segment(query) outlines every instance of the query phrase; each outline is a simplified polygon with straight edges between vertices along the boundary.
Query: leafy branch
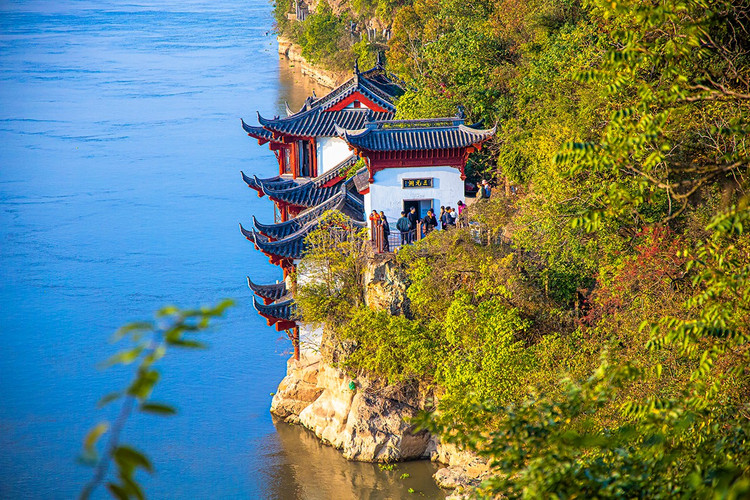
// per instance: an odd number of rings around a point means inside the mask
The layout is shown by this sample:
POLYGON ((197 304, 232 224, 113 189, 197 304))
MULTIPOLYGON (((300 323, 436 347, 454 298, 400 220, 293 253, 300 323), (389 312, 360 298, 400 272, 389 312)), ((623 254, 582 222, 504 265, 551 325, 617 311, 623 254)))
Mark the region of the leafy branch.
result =
POLYGON ((153 467, 147 456, 137 449, 121 443, 120 439, 123 428, 134 411, 162 416, 176 415, 176 409, 167 404, 149 400, 151 394, 160 377, 160 372, 154 368, 155 364, 165 356, 168 348, 204 349, 206 344, 194 339, 194 335, 208 329, 211 319, 222 316, 225 310, 234 304, 232 300, 226 299, 211 307, 182 310, 174 306, 167 306, 157 312, 155 321, 134 322, 121 327, 114 335, 112 342, 118 342, 128 338, 132 345, 109 358, 102 366, 108 368, 117 365, 130 365, 137 363, 135 377, 126 389, 106 395, 98 403, 99 408, 120 400, 122 407, 117 418, 112 424, 106 421, 100 422, 90 430, 84 440, 84 449, 79 462, 93 468, 93 476, 80 493, 81 500, 88 499, 107 478, 110 466, 113 461, 117 467, 117 480, 109 480, 106 486, 112 496, 119 499, 136 498, 140 500, 145 498, 142 487, 134 477, 138 467, 152 474, 153 467), (102 455, 97 449, 97 444, 107 434, 107 438, 102 455))

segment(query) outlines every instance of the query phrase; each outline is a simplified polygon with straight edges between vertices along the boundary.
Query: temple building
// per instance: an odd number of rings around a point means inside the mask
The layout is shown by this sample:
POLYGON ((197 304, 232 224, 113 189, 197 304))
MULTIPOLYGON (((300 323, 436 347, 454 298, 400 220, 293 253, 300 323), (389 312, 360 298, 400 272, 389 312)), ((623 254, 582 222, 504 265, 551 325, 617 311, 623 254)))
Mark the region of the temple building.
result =
POLYGON ((422 217, 431 208, 447 205, 455 206, 464 196, 465 167, 469 154, 480 149, 483 143, 494 135, 495 129, 485 130, 465 125, 461 110, 456 117, 420 120, 395 120, 396 101, 405 92, 403 82, 387 72, 380 60, 371 70, 360 72, 356 65, 353 77, 323 97, 310 96, 299 111, 293 112, 287 104, 287 116, 266 118, 258 114, 258 127, 242 122, 243 129, 261 145, 267 144, 278 160, 278 175, 263 179, 240 172, 244 181, 260 197, 267 196, 274 204, 274 223, 259 222, 254 216, 250 227, 240 226, 241 233, 282 270, 284 281, 269 285, 255 284, 248 276, 248 285, 261 300, 254 299, 254 307, 270 326, 288 333, 295 349, 295 357, 299 358, 301 338, 316 336, 314 328, 301 324, 296 315, 289 279, 305 252, 305 237, 319 225, 320 215, 329 210, 337 210, 346 216, 351 227, 367 227, 367 215, 372 209, 384 211, 394 226, 402 211, 415 206, 422 217))
POLYGON ((400 216, 400 212, 415 207, 420 217, 424 217, 429 209, 437 210, 441 206, 457 206, 457 202, 465 198, 464 182, 466 178, 464 169, 470 153, 481 149, 483 143, 494 135, 496 129, 482 130, 464 124, 464 118, 460 117, 422 120, 384 120, 367 122, 363 128, 354 130, 336 127, 340 136, 358 156, 366 159, 367 173, 367 186, 361 183, 360 193, 364 195, 364 206, 366 214, 374 209, 385 213, 389 220, 396 221, 400 216))

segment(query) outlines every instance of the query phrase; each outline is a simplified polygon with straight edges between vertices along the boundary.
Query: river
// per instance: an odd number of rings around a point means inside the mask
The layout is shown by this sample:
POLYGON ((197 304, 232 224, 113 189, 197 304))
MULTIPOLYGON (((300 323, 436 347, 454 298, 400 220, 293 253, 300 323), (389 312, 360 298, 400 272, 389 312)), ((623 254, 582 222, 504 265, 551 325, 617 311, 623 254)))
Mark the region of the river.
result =
POLYGON ((242 184, 239 170, 271 176, 277 167, 272 153, 242 133, 239 117, 254 123, 256 110, 267 116, 283 113, 285 100, 298 107, 314 86, 278 60, 269 3, 263 0, 187 1, 1 1, 0 6, 0 371, 0 499, 74 498, 91 473, 75 462, 84 434, 98 420, 112 418, 117 408, 95 409, 101 395, 126 386, 128 369, 99 370, 96 365, 119 348, 107 341, 119 324, 151 317, 152 311, 170 302, 187 307, 233 297, 238 302, 207 336, 211 349, 199 352, 171 351, 161 365, 162 377, 153 399, 175 404, 180 412, 173 417, 138 416, 127 423, 122 439, 149 454, 156 473, 139 475, 150 498, 251 498, 306 499, 443 497, 429 478, 436 468, 427 462, 400 463, 395 471, 382 471, 374 464, 350 463, 302 429, 273 422, 268 410, 272 393, 284 374, 289 345, 253 311, 245 274, 262 283, 280 279, 280 271, 239 234, 238 222, 248 223, 252 214, 271 221, 272 205, 242 184))

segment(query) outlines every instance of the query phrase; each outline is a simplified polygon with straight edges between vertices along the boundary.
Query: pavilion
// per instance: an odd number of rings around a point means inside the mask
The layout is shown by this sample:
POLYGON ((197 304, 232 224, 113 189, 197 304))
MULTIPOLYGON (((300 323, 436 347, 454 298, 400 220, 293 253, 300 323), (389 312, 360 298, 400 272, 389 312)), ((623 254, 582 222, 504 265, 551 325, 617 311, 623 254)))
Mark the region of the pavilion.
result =
POLYGON ((248 276, 248 285, 261 300, 254 299, 254 308, 278 331, 286 331, 294 343, 295 359, 299 359, 300 337, 312 335, 313 330, 300 322, 296 314, 289 277, 304 256, 306 236, 318 226, 321 215, 329 210, 339 210, 353 227, 367 227, 366 214, 373 209, 382 210, 394 222, 402 211, 414 205, 422 216, 429 208, 454 204, 464 197, 465 167, 469 154, 480 149, 483 143, 495 134, 495 129, 485 130, 466 125, 460 109, 457 117, 419 120, 395 120, 396 102, 405 91, 405 84, 387 71, 379 59, 372 69, 360 73, 356 63, 353 77, 320 99, 314 93, 296 113, 287 107, 287 117, 265 118, 258 113, 258 127, 242 122, 243 130, 261 145, 267 144, 278 160, 278 175, 263 179, 240 172, 244 181, 260 197, 266 196, 274 203, 275 223, 261 223, 254 217, 250 229, 240 225, 241 233, 283 271, 284 282, 268 285, 254 284, 248 276))

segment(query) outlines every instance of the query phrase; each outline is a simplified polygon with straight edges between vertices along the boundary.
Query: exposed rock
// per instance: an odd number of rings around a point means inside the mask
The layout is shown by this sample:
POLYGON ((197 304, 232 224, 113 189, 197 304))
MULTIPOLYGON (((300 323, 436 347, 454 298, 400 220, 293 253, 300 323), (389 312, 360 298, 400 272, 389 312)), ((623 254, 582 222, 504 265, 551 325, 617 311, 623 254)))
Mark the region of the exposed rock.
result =
POLYGON ((303 74, 308 76, 324 86, 332 89, 342 84, 351 76, 350 74, 331 71, 317 67, 307 61, 302 55, 301 48, 290 40, 280 36, 278 38, 278 51, 280 55, 287 58, 298 66, 303 74))
POLYGON ((290 358, 287 364, 287 376, 281 381, 272 401, 271 408, 272 413, 290 422, 295 422, 300 412, 307 407, 319 397, 324 389, 317 386, 318 372, 320 365, 320 357, 313 354, 304 354, 299 361, 290 358))
POLYGON ((438 485, 443 488, 450 489, 456 488, 460 489, 477 486, 489 475, 489 467, 486 460, 472 453, 458 449, 455 445, 448 443, 441 443, 437 438, 433 437, 431 445, 427 448, 431 450, 430 456, 433 461, 447 464, 448 467, 438 470, 433 476, 438 485))
POLYGON ((417 415, 418 409, 397 400, 360 392, 353 399, 352 406, 343 437, 343 451, 346 458, 363 461, 392 462, 426 457, 425 452, 430 435, 425 431, 415 433, 413 427, 404 421, 417 415))
POLYGON ((426 431, 416 432, 407 420, 416 415, 419 410, 415 402, 419 402, 419 390, 416 386, 388 387, 378 391, 365 379, 353 380, 340 370, 320 361, 319 355, 306 352, 298 363, 292 359, 288 362, 288 374, 281 382, 272 402, 271 412, 291 423, 299 423, 314 432, 322 441, 342 450, 343 456, 351 460, 375 462, 391 462, 430 457, 426 447, 432 438, 426 431))
POLYGON ((376 259, 367 267, 364 278, 365 292, 365 301, 368 306, 374 309, 389 311, 391 315, 401 315, 408 311, 408 299, 406 295, 407 283, 405 277, 391 256, 386 256, 386 258, 376 259))

